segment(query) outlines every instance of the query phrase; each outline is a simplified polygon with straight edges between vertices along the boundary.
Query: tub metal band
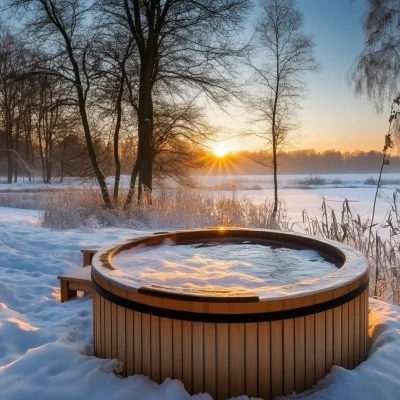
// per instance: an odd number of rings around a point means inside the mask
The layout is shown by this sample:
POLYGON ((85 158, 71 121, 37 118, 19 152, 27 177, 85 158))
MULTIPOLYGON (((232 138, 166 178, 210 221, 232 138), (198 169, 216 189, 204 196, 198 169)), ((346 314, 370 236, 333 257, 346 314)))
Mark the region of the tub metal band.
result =
POLYGON ((187 321, 215 323, 241 323, 264 322, 283 320, 297 318, 322 312, 332 309, 347 303, 353 300, 362 294, 369 287, 369 278, 365 283, 354 290, 340 297, 317 304, 294 309, 259 313, 233 314, 223 314, 203 313, 173 310, 144 304, 123 298, 112 293, 99 286, 92 274, 92 282, 94 290, 102 297, 114 304, 137 312, 165 318, 187 321))

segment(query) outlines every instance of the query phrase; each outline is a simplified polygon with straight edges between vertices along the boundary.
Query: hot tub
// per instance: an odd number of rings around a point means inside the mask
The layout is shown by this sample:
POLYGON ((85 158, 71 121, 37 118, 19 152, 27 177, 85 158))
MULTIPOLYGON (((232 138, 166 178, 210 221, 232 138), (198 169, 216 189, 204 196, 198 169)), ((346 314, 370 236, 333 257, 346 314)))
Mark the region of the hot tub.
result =
MULTIPOLYGON (((103 358, 118 358, 124 362, 123 375, 145 374, 158 383, 167 378, 182 380, 188 393, 208 392, 213 398, 222 400, 242 395, 271 399, 280 395, 298 393, 310 388, 336 365, 351 369, 366 359, 367 354, 368 324, 368 279, 367 262, 364 256, 349 246, 308 236, 268 230, 224 229, 219 228, 165 233, 130 240, 113 248, 100 250, 92 260, 94 343, 96 355, 103 358), (115 267, 118 254, 137 248, 160 245, 167 240, 179 245, 219 241, 252 243, 294 249, 308 249, 318 251, 338 267, 331 273, 286 284, 240 291, 192 289, 140 283, 115 267)), ((136 262, 133 255, 132 266, 136 262)))

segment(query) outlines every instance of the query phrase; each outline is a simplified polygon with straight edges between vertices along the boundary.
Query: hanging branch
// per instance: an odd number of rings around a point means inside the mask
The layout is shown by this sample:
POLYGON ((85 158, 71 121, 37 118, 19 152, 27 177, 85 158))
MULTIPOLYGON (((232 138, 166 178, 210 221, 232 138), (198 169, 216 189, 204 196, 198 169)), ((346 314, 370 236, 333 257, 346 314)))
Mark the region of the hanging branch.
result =
MULTIPOLYGON (((367 252, 367 256, 369 253, 371 245, 372 229, 374 225, 374 221, 376 205, 378 195, 381 184, 383 169, 385 165, 389 165, 389 161, 387 158, 387 153, 389 149, 393 147, 393 142, 391 136, 391 129, 393 120, 397 119, 399 111, 397 106, 400 104, 400 95, 394 99, 391 109, 391 112, 389 120, 389 125, 388 132, 385 136, 385 142, 383 150, 383 155, 381 167, 377 184, 373 207, 371 222, 369 229, 368 243, 367 252)), ((374 298, 377 293, 377 284, 379 272, 377 262, 376 269, 376 280, 374 292, 374 298)))

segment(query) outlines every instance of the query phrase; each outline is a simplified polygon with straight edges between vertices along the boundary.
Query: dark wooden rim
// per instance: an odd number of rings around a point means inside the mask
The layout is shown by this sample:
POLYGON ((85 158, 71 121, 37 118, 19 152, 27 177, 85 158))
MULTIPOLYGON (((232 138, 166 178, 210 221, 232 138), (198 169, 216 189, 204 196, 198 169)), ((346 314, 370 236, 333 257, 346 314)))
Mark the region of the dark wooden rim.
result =
POLYGON ((234 314, 220 314, 193 312, 173 310, 144 304, 118 296, 106 290, 97 284, 92 274, 93 289, 102 297, 112 303, 130 310, 142 313, 160 317, 178 320, 198 322, 219 323, 241 323, 264 322, 283 320, 297 318, 322 312, 332 309, 347 303, 360 296, 369 287, 369 279, 359 287, 346 294, 334 299, 320 303, 303 307, 293 309, 258 313, 234 314))

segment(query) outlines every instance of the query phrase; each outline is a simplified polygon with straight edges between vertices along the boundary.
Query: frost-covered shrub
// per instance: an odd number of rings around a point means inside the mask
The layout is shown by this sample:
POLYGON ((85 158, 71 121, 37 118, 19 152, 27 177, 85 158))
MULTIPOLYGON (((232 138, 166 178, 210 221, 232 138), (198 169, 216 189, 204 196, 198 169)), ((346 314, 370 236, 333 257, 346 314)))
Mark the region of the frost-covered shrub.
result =
POLYGON ((317 175, 316 176, 312 175, 308 177, 303 179, 301 179, 297 182, 301 185, 322 185, 326 184, 326 179, 321 177, 317 175))
POLYGON ((110 226, 137 229, 186 229, 210 226, 234 226, 262 228, 288 229, 285 203, 280 203, 277 215, 273 217, 273 200, 267 200, 261 204, 255 204, 247 197, 240 200, 235 200, 213 192, 208 193, 200 190, 165 187, 154 191, 152 203, 133 204, 129 210, 125 210, 121 207, 117 207, 113 210, 105 210, 99 191, 95 190, 62 190, 49 194, 40 215, 42 226, 57 229, 68 229, 82 227, 110 226))

